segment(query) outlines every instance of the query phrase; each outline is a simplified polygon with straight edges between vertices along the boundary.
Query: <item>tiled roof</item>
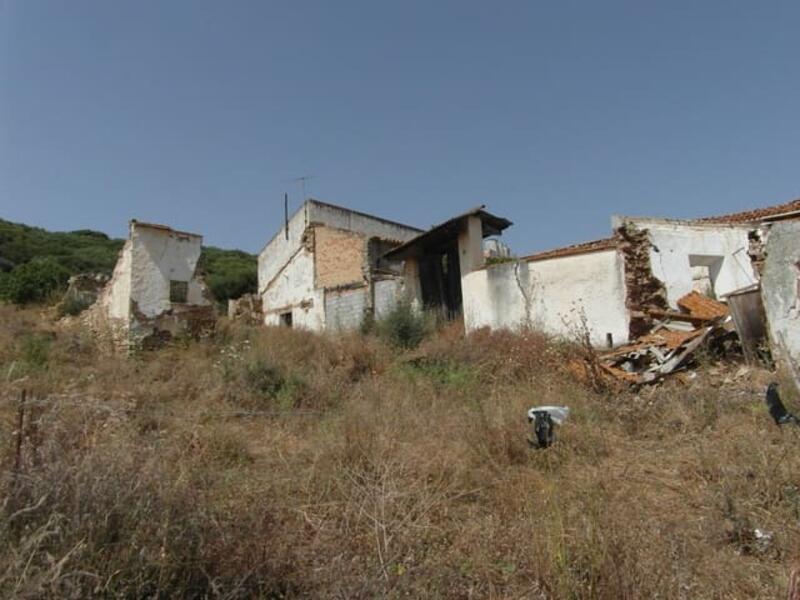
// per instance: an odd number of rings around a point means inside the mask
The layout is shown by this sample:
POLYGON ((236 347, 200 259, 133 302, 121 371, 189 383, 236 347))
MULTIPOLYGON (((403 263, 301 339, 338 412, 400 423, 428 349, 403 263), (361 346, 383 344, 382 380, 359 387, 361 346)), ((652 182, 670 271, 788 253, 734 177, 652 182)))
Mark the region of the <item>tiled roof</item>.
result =
POLYGON ((800 211, 800 198, 786 203, 757 209, 722 215, 697 219, 697 222, 710 223, 741 223, 762 221, 798 211, 800 211))
POLYGON ((529 262, 589 253, 616 248, 616 240, 613 238, 604 238, 555 249, 523 257, 521 259, 529 262))

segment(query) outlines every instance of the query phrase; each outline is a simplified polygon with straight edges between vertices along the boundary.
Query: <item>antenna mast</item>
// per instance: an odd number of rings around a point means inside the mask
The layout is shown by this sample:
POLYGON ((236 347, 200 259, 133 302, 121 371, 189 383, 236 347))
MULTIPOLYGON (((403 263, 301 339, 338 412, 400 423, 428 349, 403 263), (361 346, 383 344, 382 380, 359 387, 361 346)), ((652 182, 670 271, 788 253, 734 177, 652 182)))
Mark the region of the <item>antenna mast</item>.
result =
POLYGON ((306 183, 315 177, 311 175, 306 175, 293 179, 292 181, 301 183, 302 195, 302 202, 305 202, 308 198, 306 194, 306 183))

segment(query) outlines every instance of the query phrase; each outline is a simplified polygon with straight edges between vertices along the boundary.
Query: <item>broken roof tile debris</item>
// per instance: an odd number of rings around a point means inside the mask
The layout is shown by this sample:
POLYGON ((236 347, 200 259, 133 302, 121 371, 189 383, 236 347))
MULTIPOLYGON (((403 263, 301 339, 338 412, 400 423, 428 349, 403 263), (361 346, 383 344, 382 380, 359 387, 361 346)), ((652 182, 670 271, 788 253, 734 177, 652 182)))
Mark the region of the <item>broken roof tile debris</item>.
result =
POLYGON ((660 316, 661 320, 655 322, 651 330, 629 344, 615 348, 601 354, 597 358, 601 372, 610 377, 609 383, 639 385, 655 382, 681 369, 690 361, 694 352, 704 344, 713 341, 723 343, 731 338, 729 310, 726 305, 696 292, 692 292, 678 300, 679 305, 689 314, 666 311, 650 311, 655 316, 660 316), (687 325, 692 329, 686 330, 687 325))
POLYGON ((728 307, 723 303, 708 297, 696 291, 693 291, 679 299, 677 303, 679 307, 687 312, 692 316, 707 320, 711 320, 728 316, 730 313, 728 307))

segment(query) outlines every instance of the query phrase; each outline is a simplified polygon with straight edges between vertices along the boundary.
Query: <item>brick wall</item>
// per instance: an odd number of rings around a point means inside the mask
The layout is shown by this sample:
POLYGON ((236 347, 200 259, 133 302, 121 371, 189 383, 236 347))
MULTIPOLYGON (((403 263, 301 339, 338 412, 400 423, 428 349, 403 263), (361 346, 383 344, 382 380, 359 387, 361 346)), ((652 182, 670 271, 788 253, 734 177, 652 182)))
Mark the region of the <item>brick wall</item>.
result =
POLYGON ((316 287, 330 288, 364 281, 363 270, 365 260, 366 240, 362 235, 328 227, 320 226, 315 228, 315 261, 316 287))

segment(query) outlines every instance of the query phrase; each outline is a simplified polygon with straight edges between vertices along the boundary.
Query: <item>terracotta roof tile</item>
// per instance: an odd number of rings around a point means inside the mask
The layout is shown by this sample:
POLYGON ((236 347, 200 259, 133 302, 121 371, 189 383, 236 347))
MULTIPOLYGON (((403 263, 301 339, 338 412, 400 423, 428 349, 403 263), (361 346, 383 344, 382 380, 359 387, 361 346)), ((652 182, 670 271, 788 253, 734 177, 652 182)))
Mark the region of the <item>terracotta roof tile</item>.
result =
POLYGON ((550 250, 523 257, 520 259, 530 262, 575 255, 600 251, 616 248, 616 240, 613 238, 605 238, 603 239, 590 241, 550 250))
POLYGON ((708 297, 696 291, 692 291, 679 299, 677 302, 678 306, 693 316, 709 320, 713 320, 719 318, 727 316, 729 312, 728 306, 723 303, 708 297))
POLYGON ((756 209, 723 215, 703 218, 695 220, 698 222, 711 223, 739 223, 754 222, 789 213, 800 211, 800 198, 789 202, 777 205, 756 209))

